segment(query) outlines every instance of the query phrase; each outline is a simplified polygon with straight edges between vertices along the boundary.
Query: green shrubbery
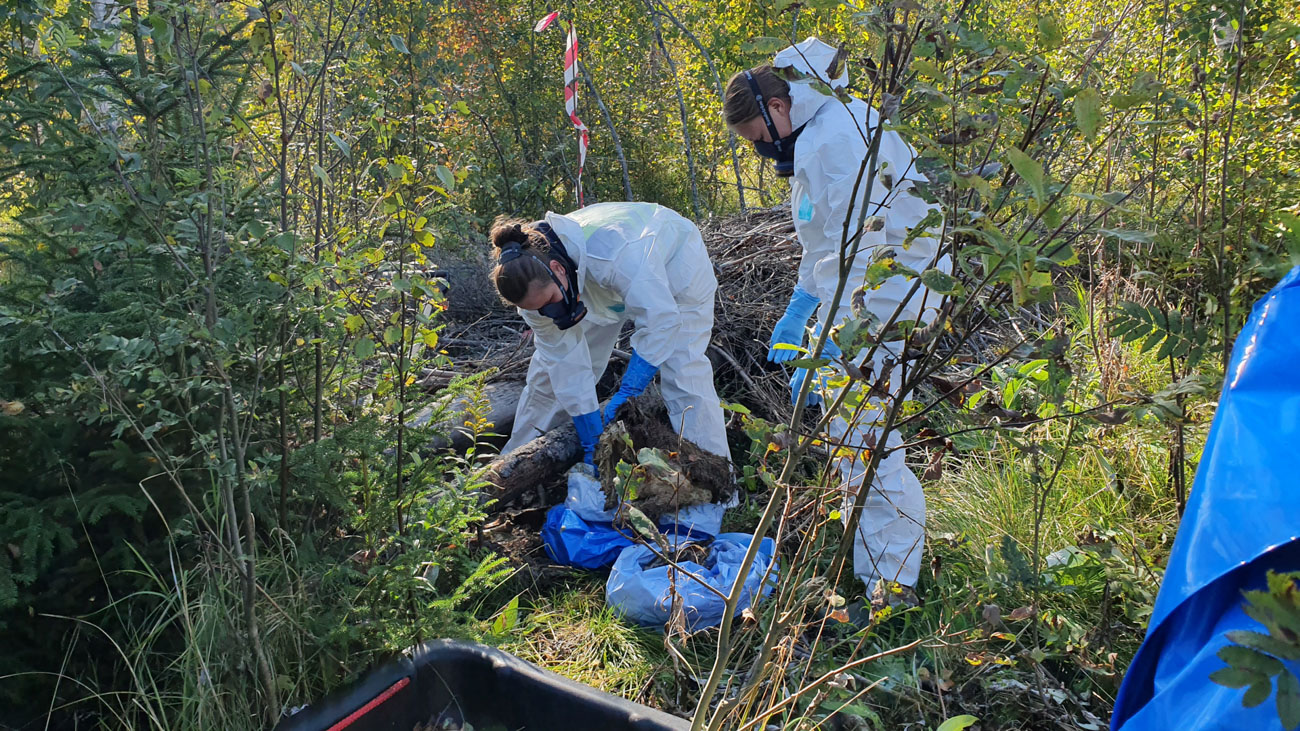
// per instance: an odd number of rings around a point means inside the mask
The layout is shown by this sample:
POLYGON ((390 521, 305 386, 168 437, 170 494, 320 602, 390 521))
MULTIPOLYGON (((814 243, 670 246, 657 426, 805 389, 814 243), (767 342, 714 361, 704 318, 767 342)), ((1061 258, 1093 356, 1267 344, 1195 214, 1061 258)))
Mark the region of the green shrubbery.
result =
MULTIPOLYGON (((431 433, 407 425, 428 397, 415 384, 425 367, 454 368, 440 344, 444 294, 433 267, 450 257, 476 257, 482 224, 500 212, 530 216, 571 207, 576 150, 560 97, 560 35, 532 33, 534 6, 516 3, 53 3, 19 0, 0 9, 0 543, 1 723, 80 716, 106 727, 252 728, 422 638, 482 632, 469 610, 501 578, 502 562, 465 539, 482 514, 475 457, 421 456, 431 433)), ((984 3, 973 9, 814 3, 668 4, 656 0, 575 7, 588 75, 579 94, 594 143, 584 179, 589 202, 625 197, 623 167, 635 197, 706 214, 780 201, 785 189, 721 128, 717 83, 793 38, 815 33, 847 44, 859 94, 881 107, 887 93, 899 103, 894 122, 925 156, 958 266, 942 287, 955 303, 942 337, 913 331, 937 377, 963 387, 956 397, 922 377, 916 403, 899 407, 898 426, 912 438, 923 424, 952 436, 929 464, 934 572, 921 586, 927 605, 856 637, 841 631, 825 654, 798 655, 801 611, 812 617, 854 590, 833 571, 841 538, 836 497, 817 493, 806 455, 781 472, 782 427, 746 420, 756 448, 743 472, 754 491, 790 496, 801 538, 786 544, 789 587, 763 614, 740 623, 727 673, 739 673, 758 711, 781 682, 796 688, 849 660, 928 638, 948 647, 884 658, 866 674, 892 700, 863 707, 856 685, 821 686, 784 707, 785 720, 822 717, 846 705, 886 720, 891 707, 942 717, 953 662, 980 673, 1021 663, 1004 681, 1034 688, 1006 717, 1036 713, 1067 690, 1099 714, 1140 633, 1232 338, 1252 302, 1300 255, 1296 209, 1297 18, 1285 3, 1081 3, 1030 18, 1018 3, 984 3), (1067 687, 1035 685, 1026 669, 1039 663, 1067 687), (1004 165, 990 180, 968 173, 990 160, 1004 165), (781 660, 746 676, 755 657, 781 660), (591 102, 598 90, 610 121, 591 102)), ((670 637, 665 658, 648 651, 660 640, 600 630, 611 652, 635 643, 637 663, 616 663, 615 686, 685 710, 698 703, 718 636, 670 637)), ((524 603, 520 637, 569 636, 524 603)), ((598 631, 608 617, 572 611, 598 631)), ((545 647, 519 645, 521 653, 545 661, 545 647)), ((473 396, 482 377, 452 387, 473 396)))

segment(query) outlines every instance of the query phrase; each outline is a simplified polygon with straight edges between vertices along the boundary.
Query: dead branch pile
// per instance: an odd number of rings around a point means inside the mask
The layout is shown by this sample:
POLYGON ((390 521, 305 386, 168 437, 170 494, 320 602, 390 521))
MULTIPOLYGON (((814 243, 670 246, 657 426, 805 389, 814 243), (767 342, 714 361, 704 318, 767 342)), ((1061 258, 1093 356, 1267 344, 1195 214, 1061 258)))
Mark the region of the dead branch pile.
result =
POLYGON ((744 404, 760 416, 783 419, 790 411, 787 370, 766 362, 767 345, 772 329, 783 313, 797 278, 800 251, 787 205, 774 208, 756 210, 703 222, 701 228, 718 280, 713 338, 709 353, 714 363, 717 388, 722 398, 744 404))

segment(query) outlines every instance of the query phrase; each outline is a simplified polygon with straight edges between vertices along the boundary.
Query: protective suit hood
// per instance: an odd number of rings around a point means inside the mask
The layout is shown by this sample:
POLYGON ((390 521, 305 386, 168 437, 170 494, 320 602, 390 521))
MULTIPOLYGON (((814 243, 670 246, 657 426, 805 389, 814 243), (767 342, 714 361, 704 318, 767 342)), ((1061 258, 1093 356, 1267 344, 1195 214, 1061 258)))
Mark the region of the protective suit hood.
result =
POLYGON ((808 77, 790 82, 791 109, 791 128, 798 129, 811 120, 823 104, 835 100, 811 87, 812 82, 817 79, 835 89, 847 88, 849 81, 846 67, 839 69, 840 73, 834 77, 829 77, 829 70, 839 50, 815 37, 810 37, 777 53, 773 61, 774 68, 792 68, 808 77))
POLYGON ((564 215, 548 211, 545 215, 544 219, 560 239, 580 276, 585 272, 586 256, 585 236, 579 223, 564 215))

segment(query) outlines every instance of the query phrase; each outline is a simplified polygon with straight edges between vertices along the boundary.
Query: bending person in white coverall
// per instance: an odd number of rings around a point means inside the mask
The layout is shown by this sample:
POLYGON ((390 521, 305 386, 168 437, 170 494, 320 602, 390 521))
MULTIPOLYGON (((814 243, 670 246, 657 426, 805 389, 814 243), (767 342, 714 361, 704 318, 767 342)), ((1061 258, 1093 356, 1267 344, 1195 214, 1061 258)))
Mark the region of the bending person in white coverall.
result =
MULTIPOLYGON (((714 386, 712 365, 706 356, 712 330, 716 279, 698 227, 674 211, 652 203, 600 203, 563 215, 550 212, 538 223, 497 219, 491 234, 497 264, 490 276, 500 295, 515 306, 535 335, 536 346, 505 454, 559 425, 566 414, 574 419, 587 463, 591 463, 600 433, 623 402, 643 392, 658 371, 661 391, 671 422, 681 435, 706 450, 730 459, 721 406, 714 386), (624 322, 633 320, 632 358, 619 389, 602 412, 595 392, 624 322)), ((724 509, 722 505, 690 506, 663 520, 698 533, 718 534, 724 509)))
MULTIPOLYGON (((791 210, 802 253, 797 283, 789 307, 773 332, 768 359, 779 363, 795 358, 809 319, 821 305, 814 338, 821 333, 837 287, 841 262, 857 251, 832 324, 838 325, 852 316, 851 301, 855 290, 864 284, 866 271, 879 249, 893 248, 896 261, 918 272, 934 267, 950 271, 949 259, 939 257, 939 241, 931 235, 920 235, 904 247, 909 229, 918 226, 931 210, 939 210, 912 193, 913 182, 927 182, 915 166, 916 153, 895 131, 882 132, 874 181, 869 187, 869 170, 858 184, 859 170, 880 122, 877 112, 857 97, 846 103, 811 88, 817 80, 839 90, 847 86, 848 78, 836 49, 812 37, 777 54, 773 64, 739 72, 728 82, 723 113, 730 129, 753 144, 760 155, 774 159, 778 175, 791 178, 791 210), (883 218, 883 227, 858 224, 865 203, 867 217, 883 218), (848 235, 844 231, 846 216, 851 213, 848 235)), ((901 596, 912 602, 924 545, 925 499, 920 483, 906 465, 901 436, 892 432, 871 488, 867 493, 854 545, 854 571, 874 593, 873 604, 901 595, 887 590, 881 578, 908 588, 901 596)), ((858 494, 870 458, 864 448, 874 445, 888 403, 874 398, 859 412, 835 417, 829 428, 831 440, 854 450, 853 456, 839 457, 834 467, 849 506, 858 494)), ((914 281, 899 275, 865 292, 865 308, 883 323, 933 319, 941 300, 921 285, 908 297, 914 281)), ((845 382, 838 346, 828 338, 823 354, 834 358, 830 372, 815 380, 808 402, 835 403, 840 389, 826 387, 827 381, 845 382)), ((901 362, 902 341, 879 344, 870 367, 878 377, 890 363, 901 362)), ((901 366, 890 368, 890 400, 900 399, 901 366)), ((792 379, 792 400, 800 390, 808 372, 799 368, 792 379)), ((847 354, 860 365, 862 352, 847 354)))

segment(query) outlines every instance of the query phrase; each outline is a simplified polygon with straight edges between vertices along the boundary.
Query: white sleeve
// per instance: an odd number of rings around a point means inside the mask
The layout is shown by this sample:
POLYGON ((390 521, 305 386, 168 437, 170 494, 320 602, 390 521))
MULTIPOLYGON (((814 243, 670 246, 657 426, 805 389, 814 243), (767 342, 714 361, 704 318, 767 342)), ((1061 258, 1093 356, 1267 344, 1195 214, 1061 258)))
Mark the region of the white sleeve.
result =
POLYGON ((548 375, 557 403, 572 417, 596 411, 599 407, 590 354, 581 323, 566 330, 561 330, 548 318, 532 311, 518 310, 534 333, 535 347, 533 359, 548 375))

